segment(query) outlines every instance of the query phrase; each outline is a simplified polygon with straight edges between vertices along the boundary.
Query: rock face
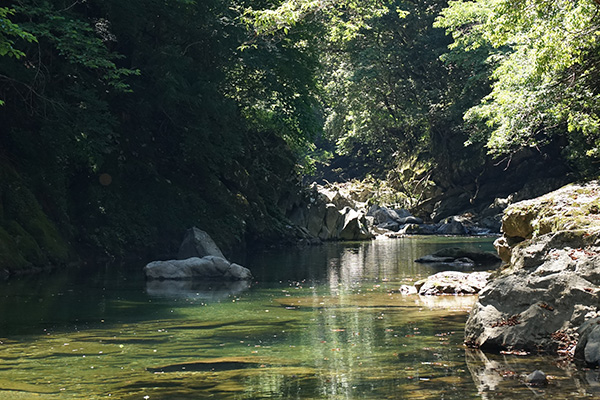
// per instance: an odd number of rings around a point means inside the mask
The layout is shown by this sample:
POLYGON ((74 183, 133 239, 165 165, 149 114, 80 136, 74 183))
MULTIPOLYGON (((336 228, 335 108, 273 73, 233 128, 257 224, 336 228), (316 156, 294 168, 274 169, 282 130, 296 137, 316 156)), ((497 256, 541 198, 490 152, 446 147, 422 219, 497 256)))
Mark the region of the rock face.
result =
POLYGON ((591 367, 600 367, 600 318, 597 317, 590 320, 583 324, 579 330, 579 339, 575 351, 575 357, 586 364, 591 367))
POLYGON ((465 328, 465 339, 468 344, 489 350, 560 351, 572 355, 572 343, 578 339, 577 330, 581 327, 579 336, 586 339, 584 344, 580 339, 579 352, 591 365, 597 360, 590 355, 596 352, 596 346, 600 345, 600 335, 590 328, 585 329, 584 323, 599 316, 600 296, 600 217, 597 212, 600 207, 600 187, 596 181, 583 185, 570 185, 537 199, 514 204, 507 209, 503 218, 503 237, 499 252, 509 263, 481 292, 479 298, 470 315, 465 328))
POLYGON ((202 258, 194 257, 183 260, 153 261, 145 266, 144 270, 148 279, 161 279, 184 280, 192 279, 205 280, 216 280, 233 281, 248 280, 252 279, 252 274, 248 269, 237 264, 229 262, 223 258, 214 256, 207 256, 202 258))

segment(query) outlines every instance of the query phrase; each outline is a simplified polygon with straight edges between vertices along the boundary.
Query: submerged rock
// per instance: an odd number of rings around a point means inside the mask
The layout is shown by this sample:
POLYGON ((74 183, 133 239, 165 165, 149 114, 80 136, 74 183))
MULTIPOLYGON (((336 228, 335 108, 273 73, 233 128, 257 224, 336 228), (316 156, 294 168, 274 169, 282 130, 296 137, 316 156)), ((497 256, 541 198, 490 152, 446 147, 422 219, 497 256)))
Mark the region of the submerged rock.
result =
POLYGON ((205 300, 216 301, 238 295, 251 287, 251 283, 249 280, 229 281, 209 281, 205 280, 201 281, 187 279, 183 280, 165 279, 161 280, 157 279, 153 279, 146 282, 146 293, 152 297, 173 298, 198 299, 205 300))
POLYGON ((548 382, 547 377, 545 373, 539 370, 535 370, 530 374, 525 377, 525 381, 528 385, 535 386, 544 386, 548 384, 548 382))

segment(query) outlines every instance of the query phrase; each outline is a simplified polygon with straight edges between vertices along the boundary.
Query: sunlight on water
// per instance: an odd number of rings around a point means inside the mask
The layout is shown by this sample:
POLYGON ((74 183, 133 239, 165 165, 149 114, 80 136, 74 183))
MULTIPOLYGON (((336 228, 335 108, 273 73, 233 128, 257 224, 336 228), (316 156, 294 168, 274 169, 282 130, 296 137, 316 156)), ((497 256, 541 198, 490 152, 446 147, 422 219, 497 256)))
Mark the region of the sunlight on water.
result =
POLYGON ((579 371, 559 366, 552 358, 493 356, 465 349, 462 345, 462 328, 475 298, 464 296, 422 297, 397 294, 399 286, 436 272, 412 260, 443 247, 460 245, 491 251, 491 239, 443 238, 430 237, 328 245, 298 249, 280 249, 249 256, 245 262, 257 277, 253 285, 179 282, 145 282, 140 265, 68 271, 47 276, 8 281, 0 285, 0 399, 111 399, 271 399, 528 399, 534 396, 563 399, 593 396, 599 376, 593 371, 579 371), (534 390, 524 385, 520 376, 540 368, 552 377, 549 387, 534 390))

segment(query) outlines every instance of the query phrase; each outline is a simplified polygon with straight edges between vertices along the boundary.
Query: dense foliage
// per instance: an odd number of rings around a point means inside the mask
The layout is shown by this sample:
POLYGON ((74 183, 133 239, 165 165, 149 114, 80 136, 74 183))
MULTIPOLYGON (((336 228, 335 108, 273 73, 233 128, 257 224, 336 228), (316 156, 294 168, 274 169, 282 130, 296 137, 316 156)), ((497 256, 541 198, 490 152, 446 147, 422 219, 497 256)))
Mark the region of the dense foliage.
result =
MULTIPOLYGON (((25 227, 27 218, 15 211, 6 198, 27 190, 57 225, 62 235, 47 231, 45 235, 64 237, 77 247, 103 251, 113 255, 132 253, 157 255, 172 252, 188 227, 195 225, 209 232, 226 249, 245 241, 247 233, 253 239, 263 238, 283 227, 282 214, 297 188, 296 160, 300 145, 313 133, 316 104, 313 98, 314 55, 294 47, 291 39, 258 45, 243 51, 240 47, 254 39, 239 20, 242 4, 224 0, 123 1, 84 2, 80 1, 19 0, 1 9, 2 29, 0 36, 0 90, 2 126, 0 164, 12 179, 2 179, 1 235, 25 243, 40 243, 35 231, 25 227)), ((26 267, 28 263, 20 261, 4 267, 26 267)), ((45 259, 28 261, 40 265, 51 255, 48 248, 45 259)))
POLYGON ((542 0, 528 1, 478 0, 476 1, 452 1, 436 22, 436 26, 447 28, 454 38, 452 50, 458 58, 482 48, 487 48, 487 61, 492 67, 493 90, 480 104, 468 110, 465 117, 472 127, 472 141, 483 140, 492 153, 510 153, 520 148, 541 146, 559 136, 566 142, 565 155, 578 163, 578 167, 593 175, 598 172, 594 164, 600 161, 600 125, 599 104, 600 73, 598 61, 598 39, 600 32, 597 2, 589 0, 577 1, 552 1, 542 0))
POLYGON ((0 111, 3 129, 0 138, 1 195, 0 222, 0 251, 13 267, 67 260, 68 248, 99 249, 109 254, 172 252, 184 229, 194 224, 208 231, 226 248, 245 241, 278 237, 286 230, 284 213, 295 200, 302 167, 310 167, 311 158, 346 157, 346 167, 385 178, 416 202, 453 186, 464 186, 484 177, 492 155, 512 155, 524 148, 558 147, 580 175, 597 176, 600 151, 598 40, 598 4, 593 1, 527 1, 487 0, 466 1, 354 0, 147 0, 143 1, 13 0, 0 7, 0 111))

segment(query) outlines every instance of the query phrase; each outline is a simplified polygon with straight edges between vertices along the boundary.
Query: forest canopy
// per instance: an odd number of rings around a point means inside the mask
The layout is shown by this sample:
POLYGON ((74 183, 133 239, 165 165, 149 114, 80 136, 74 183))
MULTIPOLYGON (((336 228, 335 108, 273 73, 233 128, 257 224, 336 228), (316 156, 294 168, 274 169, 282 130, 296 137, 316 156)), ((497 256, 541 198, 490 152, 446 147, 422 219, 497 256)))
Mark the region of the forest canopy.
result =
POLYGON ((524 1, 492 0, 461 1, 355 0, 131 0, 12 0, 0 7, 0 97, 3 126, 0 144, 3 204, 0 239, 28 234, 31 240, 20 241, 23 253, 54 231, 34 228, 38 213, 16 210, 6 198, 27 192, 68 243, 112 255, 128 253, 133 248, 152 253, 172 251, 183 229, 198 224, 225 245, 280 237, 286 229, 286 210, 296 201, 302 177, 314 172, 315 162, 331 162, 332 157, 347 159, 345 168, 357 170, 357 176, 371 175, 398 181, 398 190, 410 190, 410 179, 433 184, 442 180, 454 186, 481 174, 491 158, 514 154, 526 148, 542 153, 553 147, 577 176, 597 177, 600 152, 598 3, 592 0, 524 1))

